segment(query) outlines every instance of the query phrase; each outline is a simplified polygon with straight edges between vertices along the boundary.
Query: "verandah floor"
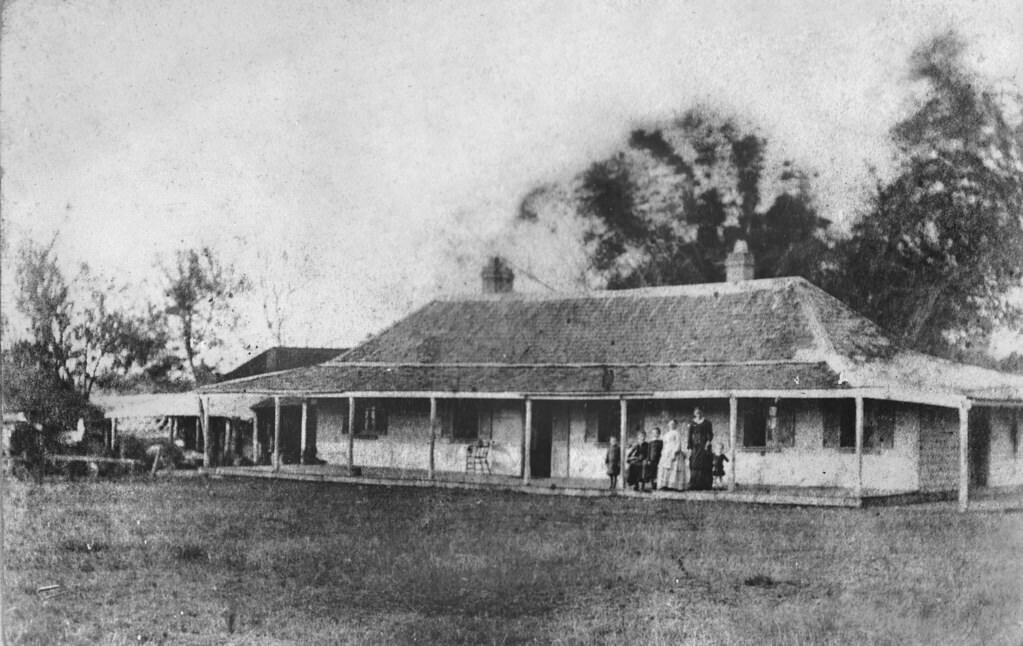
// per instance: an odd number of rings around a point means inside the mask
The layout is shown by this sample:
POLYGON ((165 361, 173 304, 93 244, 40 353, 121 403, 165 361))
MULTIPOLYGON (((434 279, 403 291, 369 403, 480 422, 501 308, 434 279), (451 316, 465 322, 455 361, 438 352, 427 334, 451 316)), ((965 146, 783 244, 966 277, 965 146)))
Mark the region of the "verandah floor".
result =
POLYGON ((659 491, 647 493, 619 489, 610 492, 607 479, 555 478, 534 478, 527 485, 518 477, 467 472, 436 471, 432 480, 426 470, 373 467, 357 467, 353 475, 345 465, 283 465, 276 472, 271 466, 237 467, 219 467, 212 470, 213 475, 224 477, 242 477, 395 486, 510 490, 544 495, 597 496, 615 495, 636 498, 742 502, 746 503, 842 507, 853 507, 949 500, 955 498, 955 492, 921 492, 865 489, 860 497, 851 489, 816 487, 793 487, 739 486, 734 490, 721 489, 710 491, 659 491))

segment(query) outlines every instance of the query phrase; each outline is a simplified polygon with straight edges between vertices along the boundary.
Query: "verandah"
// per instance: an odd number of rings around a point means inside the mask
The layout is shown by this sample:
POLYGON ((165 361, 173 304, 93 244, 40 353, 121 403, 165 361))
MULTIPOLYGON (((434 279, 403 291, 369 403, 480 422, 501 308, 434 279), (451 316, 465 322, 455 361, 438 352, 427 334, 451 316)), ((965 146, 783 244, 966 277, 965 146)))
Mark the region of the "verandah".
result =
MULTIPOLYGON (((326 394, 266 393, 273 401, 271 466, 275 471, 281 468, 281 412, 283 399, 295 397, 301 401, 300 462, 305 463, 309 450, 309 432, 310 406, 317 402, 340 400, 347 404, 347 449, 345 458, 350 472, 357 467, 356 434, 351 430, 357 428, 356 417, 360 402, 417 398, 429 404, 429 431, 422 447, 427 459, 427 479, 437 479, 437 445, 440 438, 439 405, 459 401, 515 400, 519 402, 522 420, 519 439, 519 477, 524 485, 537 477, 532 467, 535 407, 557 402, 564 403, 598 402, 605 406, 612 405, 618 409, 618 435, 623 464, 637 413, 652 403, 674 403, 681 407, 715 400, 727 404, 727 442, 721 441, 726 447, 729 464, 727 486, 730 491, 735 491, 737 475, 743 468, 743 454, 750 446, 740 438, 740 411, 751 402, 769 400, 842 400, 853 403, 852 446, 855 462, 855 476, 851 487, 853 495, 860 497, 864 494, 865 400, 891 400, 891 393, 847 390, 821 391, 759 391, 604 394, 583 394, 574 396, 538 394, 446 393, 352 393, 326 394)), ((968 501, 969 469, 967 454, 970 401, 953 402, 959 413, 959 503, 964 509, 968 501)), ((911 400, 933 406, 953 407, 948 400, 916 395, 911 400)), ((254 425, 252 447, 259 447, 254 425)), ((212 456, 207 455, 207 466, 213 463, 212 456)), ((211 427, 205 422, 204 430, 211 427)))

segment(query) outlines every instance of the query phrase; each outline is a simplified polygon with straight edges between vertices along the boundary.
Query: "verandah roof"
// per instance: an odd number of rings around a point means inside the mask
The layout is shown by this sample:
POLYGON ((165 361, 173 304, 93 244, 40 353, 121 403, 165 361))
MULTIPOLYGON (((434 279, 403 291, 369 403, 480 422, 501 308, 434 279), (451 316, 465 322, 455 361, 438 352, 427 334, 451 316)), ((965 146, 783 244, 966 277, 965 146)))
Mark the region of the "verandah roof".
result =
MULTIPOLYGON (((92 401, 103 411, 106 418, 113 419, 168 417, 198 417, 201 413, 199 398, 195 392, 182 393, 156 393, 125 395, 95 395, 92 401)), ((236 393, 229 397, 219 397, 210 404, 209 414, 216 417, 220 416, 247 419, 253 416, 251 407, 259 398, 236 393)))

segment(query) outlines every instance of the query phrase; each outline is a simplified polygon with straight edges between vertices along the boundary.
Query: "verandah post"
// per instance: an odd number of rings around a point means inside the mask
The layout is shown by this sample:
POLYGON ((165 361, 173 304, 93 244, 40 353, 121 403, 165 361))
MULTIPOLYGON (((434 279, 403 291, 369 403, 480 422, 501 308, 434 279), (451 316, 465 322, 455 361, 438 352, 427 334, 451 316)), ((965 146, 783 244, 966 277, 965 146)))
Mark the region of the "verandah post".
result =
POLYGON ((737 397, 731 396, 729 399, 729 433, 730 441, 729 458, 731 464, 728 487, 729 491, 734 491, 736 487, 736 456, 738 415, 737 406, 737 397))
POLYGON ((529 484, 531 477, 531 462, 530 464, 532 433, 532 401, 527 397, 525 400, 525 407, 523 431, 522 470, 524 484, 529 484))
POLYGON ((619 427, 621 457, 620 461, 621 467, 621 485, 623 490, 627 489, 626 476, 627 462, 626 464, 627 449, 627 402, 623 397, 620 401, 620 429, 619 427))
POLYGON ((274 471, 279 471, 281 459, 280 442, 281 412, 281 398, 278 396, 274 396, 274 430, 273 453, 273 458, 272 462, 274 471))
POLYGON ((863 447, 864 425, 864 403, 862 395, 855 398, 855 445, 856 467, 856 475, 855 494, 857 498, 862 498, 863 488, 863 447))
POLYGON ((348 397, 348 464, 349 476, 353 475, 354 463, 354 442, 355 420, 356 411, 355 408, 355 397, 348 397))
POLYGON ((207 396, 204 402, 203 398, 200 398, 201 413, 201 420, 204 444, 203 466, 207 468, 211 467, 213 462, 213 450, 212 435, 210 427, 209 406, 209 400, 207 396))
POLYGON ((968 453, 969 431, 968 423, 970 406, 969 402, 963 402, 959 408, 959 477, 958 506, 960 511, 965 511, 968 509, 969 497, 969 466, 968 453))
POLYGON ((437 397, 430 397, 430 432, 429 453, 428 476, 431 481, 435 478, 435 451, 436 437, 437 415, 437 397))
POLYGON ((225 441, 221 452, 222 456, 221 458, 222 464, 227 464, 230 466, 229 461, 232 457, 234 445, 234 428, 233 421, 230 417, 225 420, 225 441))
POLYGON ((252 421, 252 461, 254 465, 258 465, 260 461, 260 450, 258 432, 258 424, 259 418, 258 413, 254 413, 252 421))
POLYGON ((306 456, 308 436, 308 399, 303 397, 301 408, 301 425, 300 448, 300 464, 306 464, 306 456))

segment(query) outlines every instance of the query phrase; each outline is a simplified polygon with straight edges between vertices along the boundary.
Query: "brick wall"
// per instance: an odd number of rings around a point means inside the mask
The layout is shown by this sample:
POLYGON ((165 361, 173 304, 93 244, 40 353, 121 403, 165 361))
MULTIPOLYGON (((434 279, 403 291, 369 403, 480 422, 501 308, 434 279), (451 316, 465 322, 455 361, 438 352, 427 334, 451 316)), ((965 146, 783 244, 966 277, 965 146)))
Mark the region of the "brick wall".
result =
POLYGON ((949 490, 957 488, 959 480, 959 414, 956 409, 930 406, 920 406, 918 412, 920 421, 919 432, 919 487, 921 491, 949 490))
POLYGON ((1005 408, 992 410, 990 417, 990 449, 988 486, 1012 486, 1023 485, 1023 436, 1023 412, 1005 408))

